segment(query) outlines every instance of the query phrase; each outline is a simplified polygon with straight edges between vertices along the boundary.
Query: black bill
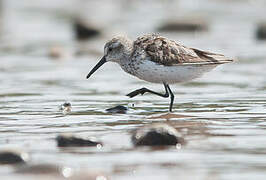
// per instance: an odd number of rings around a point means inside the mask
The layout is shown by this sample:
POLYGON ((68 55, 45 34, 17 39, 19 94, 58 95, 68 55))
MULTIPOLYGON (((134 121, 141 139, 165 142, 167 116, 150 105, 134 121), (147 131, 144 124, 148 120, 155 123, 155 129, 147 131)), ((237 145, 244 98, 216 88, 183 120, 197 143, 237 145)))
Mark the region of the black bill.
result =
POLYGON ((88 79, 93 73, 105 63, 107 62, 105 56, 102 57, 102 58, 95 66, 89 73, 86 78, 88 79))

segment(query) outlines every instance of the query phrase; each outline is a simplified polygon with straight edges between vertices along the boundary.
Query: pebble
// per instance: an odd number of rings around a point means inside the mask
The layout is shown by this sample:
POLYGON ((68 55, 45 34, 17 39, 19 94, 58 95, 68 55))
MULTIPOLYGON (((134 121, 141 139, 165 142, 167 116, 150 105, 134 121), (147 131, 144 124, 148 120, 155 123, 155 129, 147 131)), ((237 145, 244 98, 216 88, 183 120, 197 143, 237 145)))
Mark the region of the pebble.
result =
POLYGON ((13 150, 1 150, 0 153, 0 164, 9 164, 26 163, 29 159, 29 154, 25 152, 13 150))
POLYGON ((54 46, 49 49, 49 54, 48 54, 51 58, 56 59, 60 59, 66 56, 64 49, 60 46, 54 46))
POLYGON ((165 123, 158 123, 160 124, 155 123, 157 124, 147 125, 139 128, 133 132, 131 139, 134 145, 137 146, 164 146, 182 144, 184 143, 184 140, 179 132, 173 127, 165 123))
POLYGON ((72 103, 66 102, 59 107, 60 112, 61 110, 64 115, 65 115, 71 112, 72 108, 71 104, 72 103))
POLYGON ((116 113, 125 114, 127 112, 128 108, 124 106, 120 105, 110 108, 106 109, 107 112, 112 113, 116 113))
POLYGON ((77 137, 71 134, 61 134, 63 135, 58 135, 56 139, 57 143, 57 146, 60 147, 77 147, 94 146, 102 146, 102 143, 100 142, 93 141, 89 139, 85 139, 80 137, 77 137))

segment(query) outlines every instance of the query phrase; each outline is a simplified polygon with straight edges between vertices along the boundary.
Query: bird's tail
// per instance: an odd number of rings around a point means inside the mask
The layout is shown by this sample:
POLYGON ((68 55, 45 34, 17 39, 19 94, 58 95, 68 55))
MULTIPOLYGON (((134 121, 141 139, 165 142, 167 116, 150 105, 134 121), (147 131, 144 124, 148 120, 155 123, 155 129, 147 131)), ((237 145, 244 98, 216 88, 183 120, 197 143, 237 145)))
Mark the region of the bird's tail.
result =
POLYGON ((222 64, 229 63, 235 61, 235 59, 229 58, 221 54, 213 53, 209 52, 196 49, 193 48, 194 51, 200 58, 213 63, 216 64, 222 64))

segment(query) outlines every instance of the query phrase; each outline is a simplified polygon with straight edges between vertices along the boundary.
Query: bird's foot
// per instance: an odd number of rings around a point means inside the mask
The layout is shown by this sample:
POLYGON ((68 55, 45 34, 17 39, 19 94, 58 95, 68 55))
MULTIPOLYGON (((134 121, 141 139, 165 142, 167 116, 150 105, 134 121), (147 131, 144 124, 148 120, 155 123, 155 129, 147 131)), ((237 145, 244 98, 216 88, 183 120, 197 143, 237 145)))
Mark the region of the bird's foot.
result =
POLYGON ((131 98, 132 98, 140 94, 143 95, 146 91, 147 93, 147 89, 145 88, 140 88, 142 89, 138 89, 134 91, 133 91, 130 93, 125 96, 127 96, 131 98))

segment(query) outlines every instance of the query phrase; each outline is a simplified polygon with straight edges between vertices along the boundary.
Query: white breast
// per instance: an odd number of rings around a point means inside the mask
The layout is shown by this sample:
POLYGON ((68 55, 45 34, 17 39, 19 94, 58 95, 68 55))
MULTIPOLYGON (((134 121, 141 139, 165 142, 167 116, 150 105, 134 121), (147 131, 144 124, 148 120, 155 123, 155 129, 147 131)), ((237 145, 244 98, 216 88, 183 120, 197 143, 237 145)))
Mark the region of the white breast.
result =
POLYGON ((205 65, 180 65, 168 66, 160 65, 156 63, 149 60, 145 60, 138 64, 137 66, 137 70, 134 75, 139 78, 146 81, 154 83, 162 83, 164 82, 170 84, 185 82, 201 76, 206 72, 210 71, 211 70, 217 66, 217 64, 205 65))

